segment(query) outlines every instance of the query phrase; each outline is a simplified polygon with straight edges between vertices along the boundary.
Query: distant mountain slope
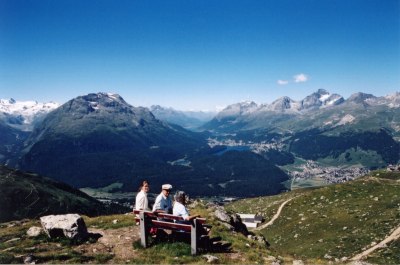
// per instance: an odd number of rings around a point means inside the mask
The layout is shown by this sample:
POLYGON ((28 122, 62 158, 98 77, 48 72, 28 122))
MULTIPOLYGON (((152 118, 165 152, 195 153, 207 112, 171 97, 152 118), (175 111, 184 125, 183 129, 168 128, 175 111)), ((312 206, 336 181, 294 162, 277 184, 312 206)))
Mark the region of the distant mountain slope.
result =
POLYGON ((210 120, 214 117, 216 113, 211 112, 193 111, 179 111, 172 108, 167 108, 157 105, 153 105, 150 109, 151 111, 157 119, 170 123, 176 124, 183 127, 183 128, 191 130, 195 130, 202 125, 210 120))
POLYGON ((27 138, 29 136, 29 132, 22 131, 14 128, 10 126, 4 121, 0 119, 0 163, 3 164, 11 163, 18 158, 19 152, 22 147, 24 142, 27 138))
MULTIPOLYGON (((231 212, 259 213, 264 217, 266 223, 273 217, 282 203, 292 198, 284 207, 281 213, 274 223, 261 231, 270 244, 272 249, 276 250, 281 255, 290 255, 296 258, 300 258, 307 263, 348 262, 351 258, 383 240, 400 226, 399 220, 400 216, 399 207, 400 203, 399 188, 400 173, 388 173, 380 171, 360 179, 342 184, 338 184, 316 189, 305 189, 284 193, 276 196, 262 197, 241 200, 231 204, 227 207, 231 212)), ((382 248, 378 249, 367 257, 364 261, 373 264, 400 264, 400 258, 399 253, 400 247, 398 238, 382 248)))
POLYGON ((78 187, 95 186, 102 187, 117 181, 121 181, 129 186, 138 185, 140 176, 144 176, 159 174, 163 171, 168 171, 169 164, 166 162, 175 160, 202 148, 208 148, 202 136, 186 130, 178 126, 167 124, 156 119, 148 109, 140 107, 134 107, 126 103, 119 95, 103 93, 98 93, 78 97, 69 101, 47 115, 43 122, 35 128, 26 143, 26 147, 19 164, 22 169, 33 171, 65 182, 78 187))
POLYGON ((338 135, 329 134, 316 130, 312 130, 299 133, 294 136, 293 140, 290 144, 290 151, 306 159, 316 160, 320 158, 324 158, 328 157, 337 158, 344 153, 347 163, 356 158, 350 156, 351 149, 358 151, 362 150, 367 151, 372 151, 379 155, 386 164, 396 164, 400 158, 400 143, 396 142, 388 132, 382 129, 377 131, 371 129, 371 131, 358 132, 354 131, 344 132, 338 135))
POLYGON ((34 174, 11 169, 0 165, 0 187, 1 201, 0 222, 4 222, 12 220, 16 220, 26 218, 36 218, 40 216, 51 214, 78 213, 92 216, 110 213, 122 212, 123 208, 114 205, 112 208, 107 207, 98 201, 80 191, 73 188, 66 184, 59 182, 34 174))
POLYGON ((200 196, 219 195, 238 197, 250 197, 259 196, 265 194, 277 194, 286 190, 282 182, 287 181, 290 177, 273 163, 259 155, 248 151, 229 151, 222 154, 217 154, 194 157, 190 168, 187 168, 188 173, 180 175, 178 171, 176 174, 177 178, 174 183, 180 188, 192 195, 200 196))

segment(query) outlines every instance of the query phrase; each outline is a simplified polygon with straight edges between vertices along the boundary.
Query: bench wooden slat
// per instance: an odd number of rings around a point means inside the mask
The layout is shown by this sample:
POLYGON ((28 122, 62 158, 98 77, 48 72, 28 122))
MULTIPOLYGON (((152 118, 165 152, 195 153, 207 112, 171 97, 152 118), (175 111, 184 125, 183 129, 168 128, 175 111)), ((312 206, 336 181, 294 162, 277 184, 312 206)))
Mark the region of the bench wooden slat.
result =
POLYGON ((164 229, 177 230, 181 230, 187 232, 191 232, 192 225, 186 224, 182 224, 169 222, 154 220, 152 220, 153 227, 161 228, 164 229))
POLYGON ((158 213, 158 217, 161 218, 170 220, 183 221, 184 221, 183 217, 170 214, 160 213, 158 213))
MULTIPOLYGON (((156 218, 156 217, 165 219, 170 220, 180 221, 184 221, 183 217, 170 214, 162 213, 156 213, 148 211, 138 210, 133 210, 134 214, 140 214, 140 212, 144 212, 144 214, 148 217, 152 217, 156 218)), ((204 218, 197 218, 197 219, 200 224, 204 224, 206 223, 206 219, 204 218)))
MULTIPOLYGON (((161 213, 160 212, 157 216, 160 218, 179 221, 184 221, 183 217, 169 214, 161 213)), ((196 218, 200 224, 204 224, 206 223, 206 219, 204 218, 196 218)))
POLYGON ((156 218, 157 216, 156 214, 150 211, 136 210, 134 210, 133 213, 138 215, 142 212, 144 212, 145 216, 149 217, 153 217, 156 218))

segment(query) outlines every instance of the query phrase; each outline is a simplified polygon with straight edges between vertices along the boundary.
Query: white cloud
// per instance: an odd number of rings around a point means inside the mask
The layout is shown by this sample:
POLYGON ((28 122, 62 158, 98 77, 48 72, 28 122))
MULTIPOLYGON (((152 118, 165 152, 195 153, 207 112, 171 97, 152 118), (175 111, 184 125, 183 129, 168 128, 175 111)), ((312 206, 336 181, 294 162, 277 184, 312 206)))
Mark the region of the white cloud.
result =
POLYGON ((287 85, 289 82, 290 81, 284 80, 278 80, 277 83, 279 85, 287 85))
POLYGON ((308 76, 302 73, 300 74, 298 74, 293 76, 295 84, 296 83, 305 82, 309 79, 308 76))

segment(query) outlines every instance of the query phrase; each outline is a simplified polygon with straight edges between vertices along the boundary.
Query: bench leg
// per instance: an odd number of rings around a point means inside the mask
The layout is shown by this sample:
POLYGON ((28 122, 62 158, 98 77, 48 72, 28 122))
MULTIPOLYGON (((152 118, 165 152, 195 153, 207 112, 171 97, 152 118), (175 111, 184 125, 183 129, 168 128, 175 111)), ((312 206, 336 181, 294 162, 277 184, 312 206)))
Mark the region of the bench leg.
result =
POLYGON ((198 254, 199 240, 200 233, 199 232, 199 226, 200 228, 201 224, 199 224, 197 219, 194 219, 193 221, 193 225, 191 231, 191 253, 192 255, 196 255, 198 254))
POLYGON ((141 245, 145 248, 146 248, 148 244, 148 232, 146 218, 143 212, 140 212, 139 216, 140 218, 140 227, 141 245))

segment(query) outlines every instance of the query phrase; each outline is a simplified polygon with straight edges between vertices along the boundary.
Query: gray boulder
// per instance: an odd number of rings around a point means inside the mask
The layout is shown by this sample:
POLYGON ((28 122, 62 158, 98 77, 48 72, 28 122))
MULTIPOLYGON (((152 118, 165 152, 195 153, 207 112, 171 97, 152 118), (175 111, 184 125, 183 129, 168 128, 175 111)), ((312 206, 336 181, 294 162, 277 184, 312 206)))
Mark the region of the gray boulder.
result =
POLYGON ((44 230, 47 235, 51 238, 62 237, 66 237, 72 239, 83 239, 87 237, 88 233, 87 228, 83 219, 80 215, 76 214, 68 214, 64 215, 54 215, 44 216, 40 218, 41 223, 44 230))
POLYGON ((40 235, 40 233, 44 230, 41 227, 33 226, 31 227, 27 230, 27 233, 28 237, 36 237, 40 235))
POLYGON ((233 226, 235 231, 241 233, 246 236, 250 235, 249 234, 248 230, 245 224, 244 225, 239 215, 237 214, 233 214, 231 218, 232 218, 230 224, 233 226))
POLYGON ((224 208, 225 207, 217 206, 216 205, 214 213, 215 217, 221 221, 223 225, 227 227, 227 228, 236 232, 242 233, 243 235, 247 236, 249 233, 246 226, 242 221, 239 215, 237 214, 229 215, 224 208))
POLYGON ((230 223, 231 223, 232 219, 231 216, 229 216, 223 207, 217 207, 214 213, 214 214, 216 217, 218 219, 223 222, 230 223))
POLYGON ((254 241, 258 241, 257 242, 267 246, 267 247, 270 246, 269 242, 266 241, 265 237, 261 235, 256 235, 251 234, 247 235, 247 238, 254 241))

